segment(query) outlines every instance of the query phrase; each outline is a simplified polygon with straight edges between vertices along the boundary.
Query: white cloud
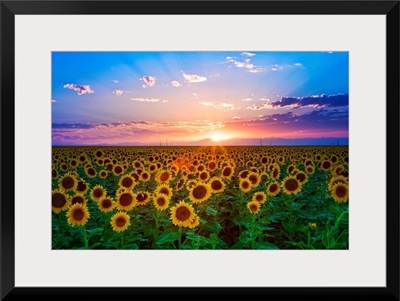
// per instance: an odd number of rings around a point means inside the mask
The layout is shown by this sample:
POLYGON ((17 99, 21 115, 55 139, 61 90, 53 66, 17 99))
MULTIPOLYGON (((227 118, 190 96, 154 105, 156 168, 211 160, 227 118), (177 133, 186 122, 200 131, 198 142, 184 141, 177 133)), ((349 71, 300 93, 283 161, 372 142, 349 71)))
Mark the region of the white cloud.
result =
POLYGON ((158 102, 162 101, 163 102, 167 102, 167 100, 163 100, 156 98, 131 98, 129 99, 134 101, 141 102, 158 102))
POLYGON ((254 53, 244 52, 243 51, 242 55, 246 55, 251 57, 256 55, 254 53))
POLYGON ((304 66, 300 63, 295 63, 294 66, 298 67, 302 67, 304 66))
POLYGON ((248 98, 241 99, 241 100, 246 102, 254 100, 253 99, 248 97, 248 98))
POLYGON ((247 107, 247 109, 252 110, 270 109, 273 108, 271 104, 267 103, 265 103, 258 105, 254 105, 247 107))
POLYGON ((191 75, 183 73, 182 74, 183 76, 186 81, 192 83, 197 83, 206 81, 208 79, 205 77, 193 74, 191 75))
POLYGON ((120 96, 124 94, 124 91, 123 90, 115 89, 114 91, 113 89, 113 94, 117 96, 120 96))
POLYGON ((90 87, 89 85, 85 85, 69 84, 65 84, 64 87, 78 92, 78 95, 89 94, 95 93, 94 92, 90 87))
POLYGON ((118 82, 119 84, 119 80, 114 80, 116 79, 112 80, 113 82, 117 84, 118 82))
POLYGON ((144 88, 149 87, 153 87, 155 85, 156 79, 155 77, 151 76, 143 76, 142 79, 145 83, 145 84, 141 86, 144 88))
POLYGON ((234 120, 239 120, 242 118, 239 116, 235 116, 231 118, 234 120))
POLYGON ((57 102, 57 100, 53 99, 50 101, 53 103, 57 102))
POLYGON ((232 104, 224 103, 208 102, 201 102, 202 105, 207 106, 217 107, 226 108, 231 108, 235 106, 232 104))
POLYGON ((251 62, 249 58, 244 61, 245 62, 238 61, 231 57, 226 57, 226 59, 227 61, 232 63, 238 68, 243 68, 247 69, 248 72, 253 73, 257 73, 261 72, 261 68, 260 67, 253 64, 251 62))
POLYGON ((174 81, 171 82, 171 84, 175 87, 180 87, 181 85, 179 82, 174 80, 174 81))

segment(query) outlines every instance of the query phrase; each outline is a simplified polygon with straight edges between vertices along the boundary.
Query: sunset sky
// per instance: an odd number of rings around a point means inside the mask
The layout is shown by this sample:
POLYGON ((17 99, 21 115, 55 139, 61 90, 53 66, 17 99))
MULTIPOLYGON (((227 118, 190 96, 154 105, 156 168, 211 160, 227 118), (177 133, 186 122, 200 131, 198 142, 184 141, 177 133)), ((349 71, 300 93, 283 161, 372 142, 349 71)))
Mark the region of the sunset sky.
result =
POLYGON ((171 145, 205 145, 212 144, 243 145, 257 143, 262 139, 268 144, 272 141, 286 141, 305 144, 324 144, 339 141, 343 144, 348 144, 349 69, 348 52, 255 52, 250 50, 241 52, 52 52, 52 145, 158 145, 167 143, 171 145))

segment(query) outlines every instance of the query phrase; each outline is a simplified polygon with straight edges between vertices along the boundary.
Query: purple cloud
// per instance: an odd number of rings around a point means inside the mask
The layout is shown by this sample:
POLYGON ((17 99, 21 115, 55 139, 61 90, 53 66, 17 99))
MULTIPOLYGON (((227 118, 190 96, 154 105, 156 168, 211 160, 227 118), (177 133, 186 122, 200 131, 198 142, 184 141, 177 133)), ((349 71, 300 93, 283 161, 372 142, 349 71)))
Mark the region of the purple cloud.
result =
POLYGON ((348 100, 349 102, 348 94, 338 94, 336 95, 322 95, 318 96, 318 95, 303 97, 282 97, 281 100, 270 103, 269 106, 272 108, 283 108, 287 107, 294 108, 309 107, 320 108, 339 107, 343 107, 348 106, 348 100))
POLYGON ((89 85, 85 85, 69 84, 65 84, 64 87, 78 92, 78 95, 89 94, 95 93, 94 92, 90 87, 89 85))

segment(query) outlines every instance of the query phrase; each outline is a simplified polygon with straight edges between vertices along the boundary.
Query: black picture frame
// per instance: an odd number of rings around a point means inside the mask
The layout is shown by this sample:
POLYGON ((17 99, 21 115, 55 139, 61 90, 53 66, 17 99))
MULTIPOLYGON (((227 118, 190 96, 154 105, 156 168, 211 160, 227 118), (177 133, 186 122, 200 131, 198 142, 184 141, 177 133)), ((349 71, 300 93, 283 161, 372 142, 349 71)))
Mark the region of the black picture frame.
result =
POLYGON ((399 11, 400 1, 229 1, 229 5, 224 5, 228 1, 1 1, 1 156, 1 300, 16 300, 38 298, 42 300, 51 300, 61 297, 70 300, 117 300, 162 299, 188 300, 192 299, 268 300, 399 300, 399 140, 399 11), (386 130, 387 178, 386 212, 387 246, 386 287, 317 287, 313 288, 289 287, 265 288, 255 287, 251 288, 211 287, 151 287, 131 288, 63 287, 15 287, 15 248, 14 225, 15 219, 14 198, 14 174, 15 152, 14 142, 15 110, 15 45, 15 15, 94 14, 267 14, 280 14, 293 15, 300 14, 323 15, 386 15, 386 83, 387 93, 386 130))

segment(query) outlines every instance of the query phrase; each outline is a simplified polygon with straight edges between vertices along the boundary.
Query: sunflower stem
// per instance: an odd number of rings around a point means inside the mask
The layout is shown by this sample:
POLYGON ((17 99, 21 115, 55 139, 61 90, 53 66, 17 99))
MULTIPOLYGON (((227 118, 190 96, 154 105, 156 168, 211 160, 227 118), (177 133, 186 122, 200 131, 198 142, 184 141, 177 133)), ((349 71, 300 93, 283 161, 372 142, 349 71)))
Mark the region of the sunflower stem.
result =
POLYGON ((178 245, 178 249, 181 249, 182 239, 182 227, 179 227, 179 232, 178 245))
POLYGON ((85 224, 82 228, 82 231, 84 240, 85 248, 88 249, 88 240, 86 230, 85 224))
POLYGON ((254 213, 252 217, 252 222, 251 233, 252 235, 251 240, 251 244, 253 251, 255 248, 255 241, 257 237, 255 237, 255 225, 257 216, 254 213))
POLYGON ((125 249, 125 232, 127 231, 123 231, 121 234, 121 249, 125 249))

